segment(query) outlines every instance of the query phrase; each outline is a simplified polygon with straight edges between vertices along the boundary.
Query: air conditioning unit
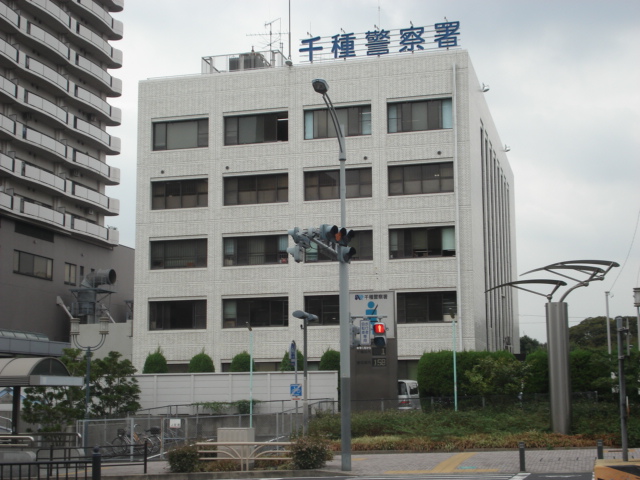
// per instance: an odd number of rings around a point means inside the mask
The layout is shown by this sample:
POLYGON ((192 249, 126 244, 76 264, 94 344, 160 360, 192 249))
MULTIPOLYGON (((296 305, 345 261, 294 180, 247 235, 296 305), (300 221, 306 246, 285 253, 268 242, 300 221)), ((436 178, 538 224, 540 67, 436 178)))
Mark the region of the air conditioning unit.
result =
POLYGON ((77 169, 72 169, 71 172, 71 176, 74 177, 79 177, 80 175, 80 171, 77 169))

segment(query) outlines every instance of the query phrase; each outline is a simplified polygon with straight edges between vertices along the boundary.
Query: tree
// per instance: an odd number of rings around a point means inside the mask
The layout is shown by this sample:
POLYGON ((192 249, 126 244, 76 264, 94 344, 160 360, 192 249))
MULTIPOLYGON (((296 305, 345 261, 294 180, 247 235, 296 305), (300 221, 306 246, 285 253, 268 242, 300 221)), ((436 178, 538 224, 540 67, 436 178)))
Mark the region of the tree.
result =
POLYGON ((168 373, 168 368, 166 359, 163 354, 159 345, 157 349, 154 353, 149 353, 145 361, 143 368, 143 374, 159 374, 168 373))
POLYGON ((524 335, 524 336, 520 337, 520 350, 521 354, 527 355, 539 349, 545 347, 539 341, 528 336, 524 335))
MULTIPOLYGON (((251 357, 249 353, 244 351, 233 357, 230 367, 230 372, 249 372, 251 369, 251 357)), ((253 362, 253 369, 255 372, 255 362, 253 362)))
POLYGON ((340 371, 340 353, 337 351, 330 348, 325 351, 321 357, 319 364, 319 370, 324 371, 335 370, 340 371))
MULTIPOLYGON (((85 396, 81 387, 32 387, 24 389, 25 397, 22 407, 22 417, 25 422, 40 425, 41 431, 62 431, 79 419, 83 418, 85 409, 84 402, 85 396)), ((60 360, 67 368, 72 376, 83 376, 86 371, 85 359, 80 349, 64 349, 60 360)), ((92 379, 96 375, 92 370, 92 379)))
MULTIPOLYGON (((571 349, 581 348, 582 349, 607 348, 607 323, 603 315, 598 317, 591 317, 584 320, 578 324, 569 328, 569 340, 571 349)), ((610 337, 613 349, 616 349, 616 324, 614 318, 610 318, 609 323, 610 337)), ((637 322, 635 317, 625 317, 625 324, 629 321, 630 334, 633 338, 637 338, 637 322)))
POLYGON ((195 355, 190 361, 188 368, 188 373, 204 373, 215 372, 213 361, 211 357, 205 353, 204 350, 200 353, 195 355))
POLYGON ((481 359, 472 369, 464 372, 469 381, 469 393, 479 395, 511 395, 520 393, 525 385, 528 374, 526 364, 520 362, 515 357, 497 356, 492 355, 481 359))
MULTIPOLYGON (((290 359, 289 355, 289 351, 286 351, 284 356, 281 362, 279 367, 279 371, 294 371, 294 366, 290 359)), ((304 355, 300 351, 296 349, 296 355, 298 371, 303 370, 304 360, 304 355)))
POLYGON ((103 417, 110 417, 125 416, 130 413, 134 413, 142 407, 138 403, 140 396, 140 389, 136 379, 131 377, 136 373, 136 369, 128 359, 120 360, 122 356, 119 352, 112 351, 104 358, 95 360, 91 370, 96 372, 95 384, 91 387, 91 392, 98 400, 91 405, 94 416, 103 417))

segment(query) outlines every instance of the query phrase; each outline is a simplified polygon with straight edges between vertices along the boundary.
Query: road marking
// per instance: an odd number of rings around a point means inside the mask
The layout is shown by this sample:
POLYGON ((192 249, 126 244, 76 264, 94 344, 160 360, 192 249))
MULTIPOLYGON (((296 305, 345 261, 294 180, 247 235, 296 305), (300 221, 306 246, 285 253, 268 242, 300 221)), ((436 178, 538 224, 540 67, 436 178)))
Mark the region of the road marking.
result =
POLYGON ((478 469, 474 467, 465 467, 457 468, 460 464, 477 454, 477 452, 466 452, 457 454, 440 463, 432 470, 413 470, 389 471, 383 472, 386 474, 412 474, 435 473, 453 473, 458 472, 463 473, 467 473, 469 469, 473 469, 475 473, 490 473, 497 472, 497 469, 478 469))

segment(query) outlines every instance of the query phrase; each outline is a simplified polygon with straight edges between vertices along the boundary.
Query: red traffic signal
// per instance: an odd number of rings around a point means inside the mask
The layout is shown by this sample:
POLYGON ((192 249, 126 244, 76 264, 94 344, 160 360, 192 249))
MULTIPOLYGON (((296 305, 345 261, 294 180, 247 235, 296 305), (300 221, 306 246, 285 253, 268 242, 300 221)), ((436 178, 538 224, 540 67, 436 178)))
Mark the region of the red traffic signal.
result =
POLYGON ((372 330, 373 328, 373 345, 379 347, 385 347, 387 342, 386 335, 386 325, 382 322, 373 323, 372 330))
POLYGON ((385 334, 386 332, 386 328, 384 324, 385 323, 378 322, 373 325, 373 328, 374 334, 385 334))

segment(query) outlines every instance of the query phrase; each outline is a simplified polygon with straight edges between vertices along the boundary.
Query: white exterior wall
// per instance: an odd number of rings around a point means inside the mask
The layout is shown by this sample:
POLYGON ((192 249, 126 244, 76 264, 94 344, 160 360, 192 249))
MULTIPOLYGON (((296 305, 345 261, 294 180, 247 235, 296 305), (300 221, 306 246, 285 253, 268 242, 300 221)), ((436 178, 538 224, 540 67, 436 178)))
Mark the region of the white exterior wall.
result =
MULTIPOLYGON (((472 140, 479 123, 478 112, 487 113, 484 123, 492 121, 464 50, 453 51, 270 69, 141 81, 139 104, 134 363, 140 370, 147 355, 160 345, 170 363, 185 363, 203 349, 212 356, 217 369, 242 350, 248 350, 249 336, 247 329, 222 329, 222 299, 234 297, 284 296, 289 298, 289 311, 304 310, 304 295, 338 294, 338 265, 334 263, 268 265, 223 267, 223 236, 283 234, 289 229, 339 223, 339 200, 304 202, 303 172, 308 169, 338 169, 338 146, 336 138, 303 140, 303 110, 324 107, 321 96, 313 91, 311 79, 324 77, 330 85, 329 95, 336 107, 371 104, 373 134, 346 138, 347 167, 372 167, 373 197, 347 200, 347 226, 355 230, 373 230, 373 260, 350 263, 350 291, 458 291, 458 307, 461 314, 459 349, 487 349, 485 297, 481 179, 477 172, 479 141, 472 140), (455 154, 453 129, 387 134, 387 101, 452 97, 453 61, 457 64, 458 192, 388 197, 387 166, 419 160, 452 161, 455 154), (388 232, 390 227, 455 225, 457 193, 459 200, 460 223, 455 226, 460 248, 456 257, 389 260, 388 232), (289 172, 289 203, 223 206, 223 175, 289 172), (224 147, 224 116, 287 110, 289 141, 224 147), (207 299, 207 330, 148 331, 148 304, 149 300, 207 299), (189 238, 208 238, 208 267, 201 269, 149 270, 149 240, 189 238), (152 120, 209 117, 209 148, 152 152, 152 120), (151 211, 151 181, 208 177, 209 207, 151 211)), ((398 359, 418 359, 424 351, 452 349, 451 324, 443 323, 398 325, 398 359)), ((291 316, 288 327, 254 328, 256 362, 280 362, 292 339, 302 346, 300 322, 291 316)), ((338 349, 338 326, 309 327, 309 361, 317 361, 328 347, 338 349)), ((507 179, 512 183, 512 175, 505 157, 507 179)), ((515 270, 515 250, 511 262, 515 270)))

